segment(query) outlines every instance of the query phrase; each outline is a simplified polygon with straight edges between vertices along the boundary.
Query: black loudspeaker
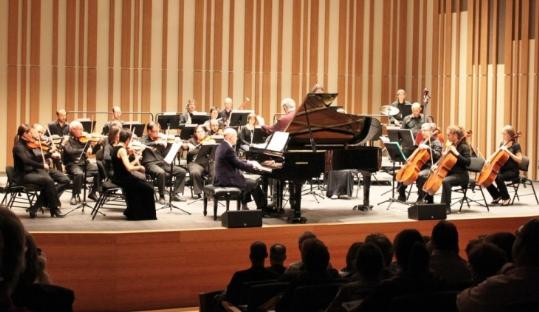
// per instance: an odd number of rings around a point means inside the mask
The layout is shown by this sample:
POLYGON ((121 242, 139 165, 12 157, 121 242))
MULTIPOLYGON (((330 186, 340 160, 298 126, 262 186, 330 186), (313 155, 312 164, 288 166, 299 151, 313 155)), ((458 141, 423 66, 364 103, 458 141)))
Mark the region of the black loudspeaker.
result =
POLYGON ((234 211, 230 210, 225 212, 221 217, 222 222, 222 226, 229 228, 255 227, 262 227, 262 218, 263 214, 261 210, 252 210, 234 211))
POLYGON ((439 220, 446 219, 447 216, 446 211, 446 204, 417 204, 408 208, 408 218, 418 220, 439 220))

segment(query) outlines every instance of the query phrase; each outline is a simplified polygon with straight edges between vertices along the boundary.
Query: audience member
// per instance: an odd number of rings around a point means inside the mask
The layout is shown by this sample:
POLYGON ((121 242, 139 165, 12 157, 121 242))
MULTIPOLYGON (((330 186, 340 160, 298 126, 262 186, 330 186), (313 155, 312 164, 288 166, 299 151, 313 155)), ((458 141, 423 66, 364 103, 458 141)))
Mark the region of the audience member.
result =
POLYGON ((235 305, 240 304, 241 289, 242 285, 247 282, 269 280, 275 278, 274 274, 264 267, 265 260, 268 256, 266 244, 260 241, 256 241, 251 244, 249 257, 251 262, 251 267, 248 269, 236 272, 234 274, 226 289, 226 300, 235 305))
POLYGON ((430 268, 434 275, 441 279, 452 289, 462 289, 469 286, 472 280, 471 273, 465 261, 459 256, 458 233, 457 229, 454 224, 446 221, 439 221, 434 227, 432 231, 432 238, 431 243, 432 251, 430 259, 430 268))
POLYGON ((284 262, 287 258, 286 253, 286 247, 282 244, 277 243, 270 247, 270 267, 267 269, 271 272, 277 277, 279 277, 286 271, 286 267, 284 266, 284 262))
POLYGON ((504 251, 506 257, 508 262, 513 262, 512 253, 512 248, 516 238, 514 234, 509 232, 499 232, 485 236, 485 241, 493 244, 497 246, 504 251))
POLYGON ((362 242, 354 242, 349 248, 346 257, 346 266, 342 269, 341 269, 339 273, 341 277, 345 278, 349 278, 350 277, 354 274, 356 273, 356 265, 355 267, 357 253, 359 249, 363 244, 362 242))
POLYGON ((513 311, 536 310, 539 305, 539 265, 539 219, 533 219, 524 225, 517 235, 512 248, 512 254, 515 265, 507 265, 502 269, 500 274, 492 276, 476 286, 468 288, 459 294, 457 298, 457 304, 459 311, 513 311))
POLYGON ((494 244, 487 242, 479 242, 472 246, 468 254, 468 261, 472 276, 472 284, 476 285, 482 282, 491 276, 498 274, 501 269, 507 262, 506 256, 503 250, 494 244))
MULTIPOLYGON (((283 277, 287 277, 291 275, 299 273, 302 270, 303 264, 301 260, 290 264, 290 265, 285 272, 283 276, 283 277)), ((301 255, 302 249, 302 245, 305 240, 313 238, 317 238, 315 234, 313 232, 307 231, 306 230, 298 239, 298 248, 301 255)))
POLYGON ((373 233, 368 235, 365 239, 365 243, 372 243, 379 247, 380 251, 381 251, 384 258, 384 278, 388 278, 393 276, 397 272, 398 266, 393 261, 393 245, 387 236, 381 233, 373 233))

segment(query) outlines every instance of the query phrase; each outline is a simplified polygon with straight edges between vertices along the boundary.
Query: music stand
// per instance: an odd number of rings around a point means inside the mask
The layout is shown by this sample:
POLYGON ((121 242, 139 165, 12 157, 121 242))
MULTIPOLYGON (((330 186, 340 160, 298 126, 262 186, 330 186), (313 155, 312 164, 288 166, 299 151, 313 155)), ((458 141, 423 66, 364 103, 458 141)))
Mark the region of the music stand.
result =
POLYGON ((255 128, 253 132, 252 141, 252 143, 258 144, 256 143, 261 143, 265 142, 266 136, 266 132, 261 128, 255 128))
POLYGON ((79 119, 78 121, 82 124, 84 132, 91 133, 94 131, 96 123, 96 122, 94 119, 93 121, 89 119, 79 119))
POLYGON ((250 114, 254 112, 251 110, 232 110, 229 120, 229 127, 238 127, 243 126, 247 124, 247 119, 249 115, 250 114))
POLYGON ((164 130, 177 129, 180 127, 181 114, 175 113, 163 113, 165 114, 157 115, 157 121, 160 126, 160 128, 164 130))
POLYGON ((133 133, 138 137, 142 137, 144 133, 145 124, 140 122, 125 122, 124 124, 123 122, 122 128, 128 130, 133 133))
POLYGON ((194 135, 197 125, 183 125, 179 128, 181 129, 180 136, 180 138, 183 140, 188 140, 194 135))
POLYGON ((391 142, 396 142, 400 144, 398 145, 404 149, 413 148, 415 144, 415 140, 411 129, 387 129, 388 133, 388 136, 391 142))
POLYGON ((210 115, 206 113, 202 112, 193 112, 192 115, 191 120, 191 124, 198 125, 203 124, 210 119, 210 115))
POLYGON ((398 108, 401 115, 401 119, 405 119, 403 118, 405 117, 412 114, 412 105, 410 104, 406 104, 398 103, 397 108, 398 108))
POLYGON ((164 159, 165 163, 170 165, 170 171, 169 198, 168 202, 158 209, 156 210, 160 210, 168 208, 172 211, 172 208, 178 210, 188 215, 191 215, 191 213, 177 206, 172 203, 173 191, 173 180, 174 176, 173 174, 174 160, 177 154, 181 147, 181 143, 176 142, 173 143, 164 159))
POLYGON ((388 152, 390 160, 392 161, 392 179, 391 184, 392 188, 391 193, 391 198, 383 201, 377 204, 378 205, 388 202, 389 204, 386 210, 389 210, 391 206, 394 202, 404 203, 395 198, 395 180, 396 164, 397 162, 402 163, 406 162, 406 157, 402 151, 400 144, 397 142, 383 142, 384 146, 388 152))

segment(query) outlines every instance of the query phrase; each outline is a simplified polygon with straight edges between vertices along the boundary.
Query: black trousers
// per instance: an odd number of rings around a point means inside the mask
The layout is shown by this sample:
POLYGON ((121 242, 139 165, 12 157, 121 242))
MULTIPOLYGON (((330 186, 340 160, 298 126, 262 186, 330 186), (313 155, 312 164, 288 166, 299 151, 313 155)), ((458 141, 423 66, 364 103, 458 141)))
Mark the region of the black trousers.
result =
POLYGON ((208 174, 209 174, 205 167, 195 162, 190 162, 187 166, 192 184, 193 184, 193 192, 196 196, 202 193, 204 185, 203 181, 203 177, 208 174))
POLYGON ((515 170, 509 170, 507 171, 500 171, 497 176, 494 183, 487 187, 489 193, 494 200, 501 197, 502 201, 510 198, 505 181, 509 181, 514 179, 519 176, 519 172, 515 170))
MULTIPOLYGON (((84 175, 84 166, 81 162, 81 164, 72 164, 68 165, 66 169, 68 174, 72 177, 73 181, 73 195, 79 195, 81 191, 83 185, 84 175)), ((100 189, 100 182, 98 169, 96 164, 92 163, 88 163, 87 170, 87 177, 93 177, 93 184, 91 192, 94 192, 100 189)))
POLYGON ((31 172, 27 172, 24 176, 20 177, 17 182, 23 185, 28 184, 37 185, 40 189, 40 193, 35 204, 37 207, 45 206, 52 210, 57 209, 60 205, 60 203, 57 189, 54 181, 46 170, 42 169, 38 169, 31 172))
POLYGON ((62 172, 55 169, 50 169, 48 173, 49 175, 53 180, 56 184, 57 194, 58 192, 58 197, 62 197, 61 196, 65 190, 69 188, 70 182, 69 178, 63 173, 62 172))
POLYGON ((247 204, 250 200, 252 195, 258 209, 266 209, 267 205, 267 199, 263 190, 260 183, 261 179, 245 178, 246 186, 242 193, 242 203, 243 205, 247 204))
MULTIPOLYGON (((469 181, 469 177, 467 172, 461 172, 457 173, 454 173, 447 176, 442 183, 442 193, 441 202, 450 207, 451 201, 452 186, 463 186, 467 185, 469 181)), ((426 176, 424 173, 425 170, 422 170, 418 179, 416 183, 419 190, 419 199, 424 199, 428 202, 433 203, 433 197, 422 191, 423 186, 426 181, 428 177, 428 173, 426 176)))
POLYGON ((146 165, 146 169, 149 174, 157 181, 159 195, 164 197, 164 193, 166 184, 166 179, 172 174, 174 178, 174 193, 183 193, 185 184, 185 180, 187 171, 181 167, 177 166, 173 166, 171 171, 171 166, 165 163, 160 162, 156 163, 151 163, 146 165))
POLYGON ((424 192, 423 189, 424 184, 428 178, 431 172, 430 168, 420 170, 418 178, 416 182, 416 185, 418 189, 418 200, 419 200, 423 199, 429 203, 433 203, 433 196, 430 195, 424 192))

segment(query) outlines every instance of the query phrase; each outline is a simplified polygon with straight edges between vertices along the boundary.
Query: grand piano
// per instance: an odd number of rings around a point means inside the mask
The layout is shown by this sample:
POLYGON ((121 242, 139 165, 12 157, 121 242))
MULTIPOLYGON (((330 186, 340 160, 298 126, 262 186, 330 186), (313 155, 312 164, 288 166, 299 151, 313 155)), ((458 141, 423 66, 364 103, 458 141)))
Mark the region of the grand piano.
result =
POLYGON ((366 210, 372 208, 369 203, 369 197, 371 174, 379 170, 381 165, 381 148, 367 145, 379 137, 381 130, 380 121, 373 117, 348 114, 339 112, 339 107, 331 105, 338 94, 322 93, 308 93, 302 105, 297 108, 292 120, 284 131, 289 133, 289 140, 287 146, 280 154, 261 148, 251 148, 246 154, 247 159, 256 160, 263 164, 271 165, 271 169, 262 173, 263 177, 275 179, 279 181, 273 204, 276 209, 282 208, 283 194, 283 182, 289 182, 289 202, 294 215, 287 220, 293 223, 305 223, 307 219, 301 216, 301 198, 303 184, 313 178, 318 178, 322 172, 329 172, 330 170, 355 169, 359 170, 363 178, 363 204, 357 205, 353 209, 366 210))

